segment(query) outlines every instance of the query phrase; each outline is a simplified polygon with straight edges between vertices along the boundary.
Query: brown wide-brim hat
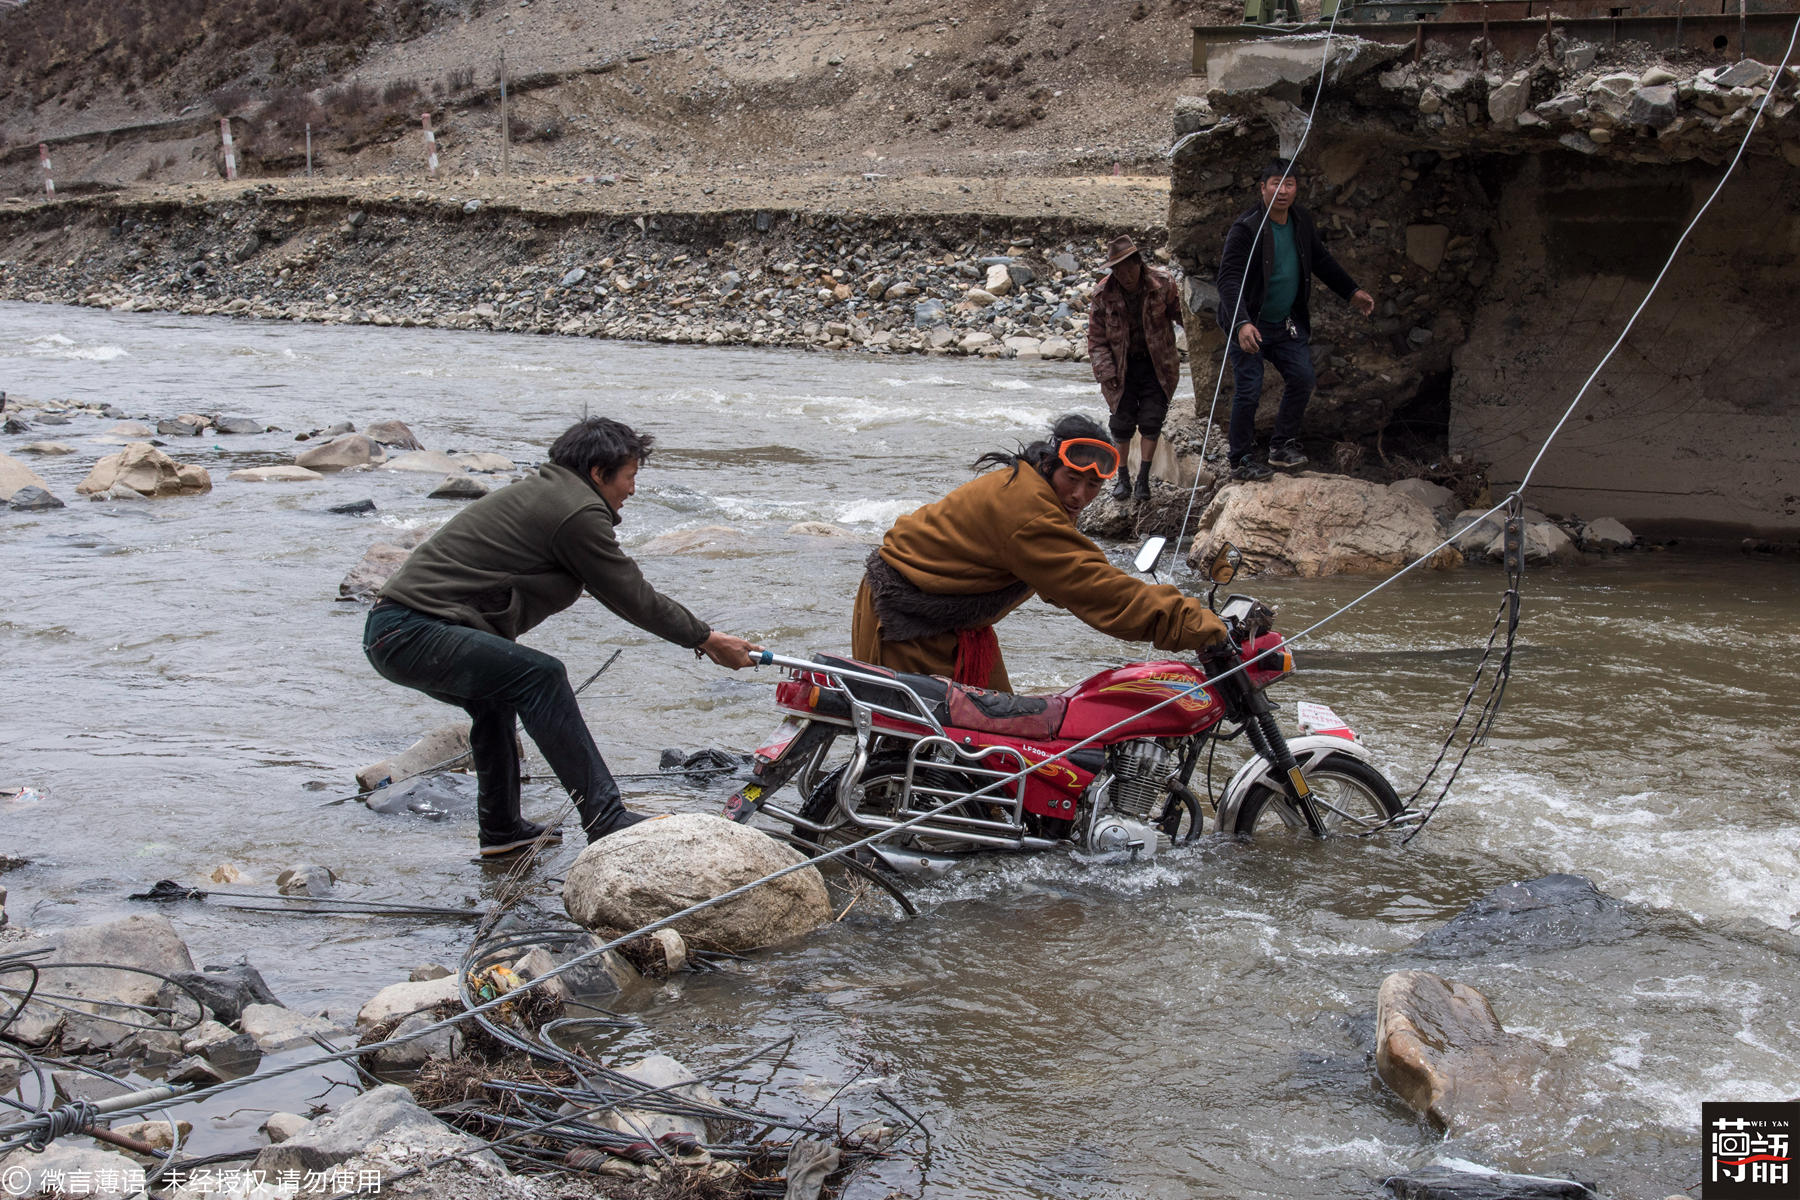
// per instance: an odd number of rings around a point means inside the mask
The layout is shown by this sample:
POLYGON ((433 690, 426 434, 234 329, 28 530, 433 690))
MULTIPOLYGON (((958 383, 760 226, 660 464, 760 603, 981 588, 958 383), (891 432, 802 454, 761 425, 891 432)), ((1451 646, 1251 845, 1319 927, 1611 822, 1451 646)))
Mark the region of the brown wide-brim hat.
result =
POLYGON ((1108 257, 1104 265, 1109 268, 1135 255, 1140 255, 1141 251, 1131 237, 1125 235, 1121 235, 1112 239, 1108 249, 1108 257))

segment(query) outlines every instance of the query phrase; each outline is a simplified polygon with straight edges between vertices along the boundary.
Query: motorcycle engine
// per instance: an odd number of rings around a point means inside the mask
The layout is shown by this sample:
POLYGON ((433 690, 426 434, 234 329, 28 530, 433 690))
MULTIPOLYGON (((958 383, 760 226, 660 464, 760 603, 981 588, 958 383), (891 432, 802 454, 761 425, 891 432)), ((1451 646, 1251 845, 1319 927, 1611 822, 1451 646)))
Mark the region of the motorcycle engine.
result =
POLYGON ((1113 778, 1109 797, 1113 811, 1140 822, 1148 820, 1178 764, 1162 744, 1152 739, 1136 739, 1114 747, 1109 765, 1113 778))

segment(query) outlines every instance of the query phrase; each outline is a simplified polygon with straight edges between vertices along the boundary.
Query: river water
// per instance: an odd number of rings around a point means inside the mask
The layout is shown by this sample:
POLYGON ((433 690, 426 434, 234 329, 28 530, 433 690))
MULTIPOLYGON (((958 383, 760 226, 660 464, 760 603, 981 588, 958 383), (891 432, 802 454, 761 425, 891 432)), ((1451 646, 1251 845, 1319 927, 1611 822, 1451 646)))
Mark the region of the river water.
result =
MULTIPOLYGON (((1145 865, 1092 866, 1057 857, 988 860, 918 890, 918 920, 844 924, 729 973, 686 978, 634 1001, 647 1025, 628 1048, 663 1049, 700 1069, 792 1032, 794 1052, 733 1094, 781 1110, 841 1107, 846 1128, 903 1102, 932 1132, 850 1186, 852 1197, 1376 1196, 1381 1177, 1450 1156, 1504 1169, 1570 1172, 1617 1196, 1657 1199, 1695 1184, 1702 1099, 1778 1100, 1800 1093, 1800 801, 1795 796, 1800 567, 1675 550, 1529 574, 1517 672, 1490 745, 1476 752, 1442 812, 1414 844, 1244 845, 1213 838, 1145 865), (1481 988, 1508 1027, 1562 1047, 1566 1063, 1519 1118, 1443 1141, 1373 1078, 1375 992, 1386 973, 1412 965, 1481 988), (1428 961, 1407 946, 1495 886, 1554 872, 1578 872, 1634 907, 1633 936, 1565 951, 1428 961)), ((296 326, 0 304, 0 387, 24 397, 112 402, 136 419, 200 410, 255 417, 290 432, 173 442, 170 452, 213 470, 211 494, 135 505, 75 497, 108 420, 87 417, 0 440, 0 450, 51 437, 81 453, 33 462, 70 507, 31 516, 0 510, 0 788, 30 785, 37 800, 0 803, 0 848, 32 862, 4 877, 17 921, 46 929, 132 911, 124 896, 161 877, 199 884, 226 863, 261 890, 297 861, 329 864, 354 897, 453 904, 489 896, 469 821, 438 822, 324 802, 354 790, 353 772, 458 714, 376 678, 358 651, 363 608, 334 600, 338 581, 374 539, 449 516, 427 477, 374 470, 293 486, 226 482, 231 468, 291 461, 294 431, 397 416, 434 449, 495 451, 531 463, 583 411, 617 416, 659 438, 621 532, 653 581, 716 625, 789 653, 844 648, 861 557, 893 518, 963 481, 977 452, 1016 444, 1064 410, 1096 408, 1085 367, 668 347, 422 330, 296 326), (361 520, 324 511, 366 497, 380 513, 361 520), (852 538, 792 531, 799 522, 829 522, 852 538)), ((1316 635, 1278 700, 1322 699, 1352 721, 1405 795, 1430 763, 1460 701, 1503 585, 1493 570, 1408 577, 1316 635)), ((725 673, 585 605, 532 635, 582 679, 617 647, 625 654, 582 700, 617 772, 653 771, 661 747, 750 749, 773 724, 771 673, 725 673)), ((192 903, 169 911, 202 962, 251 957, 289 1006, 343 1016, 415 963, 459 957, 466 927, 394 920, 267 916, 192 903)), ((1003 627, 1016 687, 1051 691, 1132 656, 1130 649, 1035 601, 1003 627)), ((1368 579, 1252 581, 1295 630, 1362 593, 1368 579)), ((627 795, 645 811, 716 808, 721 794, 660 784, 627 795)), ((556 813, 560 792, 531 783, 527 814, 556 813)))

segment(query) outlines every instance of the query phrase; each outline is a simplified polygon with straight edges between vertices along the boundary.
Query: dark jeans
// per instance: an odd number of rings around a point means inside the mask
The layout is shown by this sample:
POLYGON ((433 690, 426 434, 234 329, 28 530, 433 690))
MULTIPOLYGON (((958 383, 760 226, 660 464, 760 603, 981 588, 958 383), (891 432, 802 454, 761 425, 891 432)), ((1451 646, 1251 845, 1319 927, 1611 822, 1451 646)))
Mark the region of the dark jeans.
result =
POLYGON ((1273 431, 1272 446, 1298 437, 1304 412, 1316 382, 1307 338, 1291 336, 1284 325, 1258 322, 1257 326, 1262 338, 1261 354, 1244 353, 1233 333, 1229 354, 1235 377, 1235 391, 1229 428, 1229 454, 1234 461, 1255 449, 1255 419, 1262 392, 1264 358, 1273 364, 1285 383, 1273 431))
POLYGON ((365 626, 364 651, 382 677, 467 711, 471 718, 470 743, 478 781, 481 835, 484 845, 509 840, 520 831, 519 765, 514 730, 515 715, 576 804, 590 840, 607 833, 621 811, 617 787, 580 712, 563 663, 552 656, 489 633, 450 623, 391 602, 372 610, 365 626))

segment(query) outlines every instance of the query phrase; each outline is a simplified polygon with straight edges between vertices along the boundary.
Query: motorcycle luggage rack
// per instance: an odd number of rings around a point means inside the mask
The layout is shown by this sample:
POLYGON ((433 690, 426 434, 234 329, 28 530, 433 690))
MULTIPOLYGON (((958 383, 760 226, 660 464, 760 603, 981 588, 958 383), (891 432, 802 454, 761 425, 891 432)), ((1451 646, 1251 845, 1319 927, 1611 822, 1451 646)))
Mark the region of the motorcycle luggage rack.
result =
POLYGON ((930 705, 911 687, 896 677, 854 670, 834 665, 770 654, 767 659, 772 664, 814 676, 820 688, 841 697, 850 710, 851 718, 846 724, 859 725, 857 710, 867 711, 870 718, 881 717, 904 724, 925 727, 930 733, 909 734, 902 730, 883 729, 883 733, 891 733, 897 736, 944 736, 943 727, 933 714, 930 705), (846 684, 846 679, 862 682, 901 694, 914 708, 911 712, 869 701, 854 694, 846 684))
POLYGON ((946 737, 928 737, 915 742, 910 750, 899 819, 903 821, 940 807, 944 802, 1000 781, 1011 781, 1013 794, 1009 796, 1001 786, 972 803, 1005 810, 1007 821, 960 815, 953 809, 942 812, 917 829, 928 832, 932 829, 979 831, 1006 836, 1013 845, 1023 833, 1024 772, 1029 768, 1020 750, 1000 744, 967 751, 946 737), (920 767, 954 771, 959 778, 975 780, 973 788, 948 788, 929 785, 919 779, 920 767), (1011 766, 998 768, 979 764, 988 759, 1010 760, 1011 766), (924 757, 942 748, 951 752, 949 761, 924 757))

